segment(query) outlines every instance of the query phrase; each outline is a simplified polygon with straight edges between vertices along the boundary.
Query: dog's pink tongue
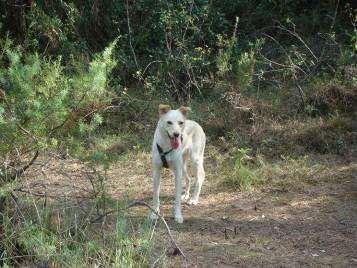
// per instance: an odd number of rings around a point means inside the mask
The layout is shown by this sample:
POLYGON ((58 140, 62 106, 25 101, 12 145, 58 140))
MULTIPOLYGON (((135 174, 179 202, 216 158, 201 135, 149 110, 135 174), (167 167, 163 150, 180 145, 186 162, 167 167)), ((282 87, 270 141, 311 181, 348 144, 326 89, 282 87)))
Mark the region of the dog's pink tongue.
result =
POLYGON ((171 146, 173 149, 177 149, 179 147, 180 143, 180 139, 177 137, 172 138, 170 139, 171 145, 171 146))

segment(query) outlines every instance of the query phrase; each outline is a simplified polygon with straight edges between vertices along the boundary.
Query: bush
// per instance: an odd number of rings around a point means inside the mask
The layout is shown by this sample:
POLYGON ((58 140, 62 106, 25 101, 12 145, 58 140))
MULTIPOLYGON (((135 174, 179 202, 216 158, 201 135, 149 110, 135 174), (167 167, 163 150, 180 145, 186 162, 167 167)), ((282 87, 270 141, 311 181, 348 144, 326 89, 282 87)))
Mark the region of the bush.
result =
MULTIPOLYGON (((0 103, 0 139, 3 141, 0 146, 0 155, 1 163, 0 170, 2 179, 10 178, 16 175, 16 172, 30 153, 34 153, 47 148, 55 148, 65 142, 71 141, 88 136, 90 132, 95 130, 102 122, 101 112, 111 101, 112 95, 108 89, 108 76, 115 64, 112 55, 115 43, 112 44, 93 60, 89 65, 67 72, 61 64, 61 58, 55 59, 43 58, 36 54, 23 55, 20 49, 11 48, 11 43, 9 39, 1 49, 3 57, 1 60, 0 75, 1 98, 0 103)), ((77 141, 79 148, 85 145, 84 140, 77 141)))
POLYGON ((259 173, 258 169, 254 169, 250 167, 245 162, 251 158, 248 155, 250 150, 242 148, 237 150, 235 157, 233 169, 224 179, 223 184, 232 190, 241 190, 243 191, 250 190, 252 186, 256 184, 260 179, 259 173))
POLYGON ((40 261, 50 261, 60 247, 61 242, 41 221, 34 224, 29 219, 33 216, 29 214, 26 222, 17 221, 17 210, 13 209, 13 200, 17 205, 18 210, 17 198, 13 192, 23 172, 32 165, 38 156, 40 151, 62 147, 69 148, 81 157, 88 157, 88 152, 83 149, 86 145, 86 139, 102 122, 101 111, 111 102, 112 94, 108 88, 108 76, 115 64, 112 55, 115 42, 101 53, 97 55, 89 65, 67 71, 61 63, 61 58, 53 59, 39 56, 37 53, 24 55, 20 48, 14 48, 8 38, 1 47, 0 70, 0 172, 0 225, 9 230, 0 229, 0 236, 7 232, 12 233, 11 238, 16 240, 5 240, 0 243, 1 256, 5 256, 5 260, 12 260, 12 254, 34 255, 40 261), (14 232, 19 232, 24 235, 20 237, 14 236, 14 232), (27 252, 15 253, 20 249, 27 252), (17 230, 19 223, 21 228, 17 230))

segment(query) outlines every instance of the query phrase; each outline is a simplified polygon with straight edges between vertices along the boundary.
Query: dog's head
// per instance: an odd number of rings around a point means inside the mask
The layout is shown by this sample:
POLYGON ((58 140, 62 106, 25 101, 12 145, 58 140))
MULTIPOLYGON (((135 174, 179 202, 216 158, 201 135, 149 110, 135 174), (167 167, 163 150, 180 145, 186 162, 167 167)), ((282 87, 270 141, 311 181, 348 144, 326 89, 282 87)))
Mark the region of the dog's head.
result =
POLYGON ((183 106, 176 110, 171 110, 170 106, 161 104, 159 106, 160 126, 165 132, 168 136, 170 140, 171 146, 173 149, 177 149, 181 143, 182 135, 188 113, 190 109, 189 107, 185 107, 183 106))

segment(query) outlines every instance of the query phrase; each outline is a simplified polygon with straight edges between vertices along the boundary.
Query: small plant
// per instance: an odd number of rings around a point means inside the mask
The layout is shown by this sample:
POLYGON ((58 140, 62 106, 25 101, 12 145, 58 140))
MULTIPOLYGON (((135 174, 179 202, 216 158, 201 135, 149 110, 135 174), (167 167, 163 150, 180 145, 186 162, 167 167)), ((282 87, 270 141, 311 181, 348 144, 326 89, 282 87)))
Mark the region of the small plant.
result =
POLYGON ((251 149, 246 148, 242 148, 237 150, 235 157, 233 169, 231 173, 225 178, 224 183, 227 186, 235 190, 237 189, 245 191, 251 189, 254 183, 256 183, 259 179, 259 174, 257 170, 250 168, 248 164, 244 163, 252 158, 248 155, 251 149))

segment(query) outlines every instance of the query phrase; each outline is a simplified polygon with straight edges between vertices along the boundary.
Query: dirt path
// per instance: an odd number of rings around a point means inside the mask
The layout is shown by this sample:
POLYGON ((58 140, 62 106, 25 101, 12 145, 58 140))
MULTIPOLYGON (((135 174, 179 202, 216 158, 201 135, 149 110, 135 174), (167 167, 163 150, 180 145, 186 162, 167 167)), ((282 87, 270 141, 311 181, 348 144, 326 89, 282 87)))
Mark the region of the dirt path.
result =
MULTIPOLYGON (((179 244, 187 255, 190 267, 232 267, 267 266, 298 267, 313 266, 323 267, 327 266, 346 267, 357 266, 357 162, 334 158, 333 166, 321 178, 321 182, 302 187, 293 187, 289 190, 280 191, 265 185, 249 192, 238 192, 226 191, 219 186, 217 175, 213 168, 207 167, 207 178, 204 186, 200 204, 196 206, 184 206, 183 213, 185 222, 181 225, 174 223, 172 215, 172 205, 173 181, 171 175, 166 171, 163 176, 161 197, 163 214, 168 221, 179 244)), ((119 161, 108 173, 107 189, 113 198, 123 200, 141 199, 149 201, 151 199, 150 154, 142 153, 119 161)), ((47 166, 47 172, 55 174, 59 167, 65 170, 61 175, 53 176, 47 181, 48 187, 63 192, 63 186, 67 180, 69 194, 85 195, 83 173, 81 164, 71 162, 47 166)), ((181 266, 180 256, 166 256, 164 261, 166 266, 181 266)), ((146 209, 137 209, 130 213, 140 221, 146 219, 146 209)), ((159 226, 157 233, 160 241, 169 245, 163 226, 159 226)), ((296 185, 300 183, 296 177, 296 185)), ((153 260, 158 257, 153 255, 153 260)))
MULTIPOLYGON (((294 187, 292 191, 279 191, 272 189, 267 185, 249 193, 233 192, 218 190, 216 175, 212 169, 207 168, 207 179, 204 186, 201 201, 198 206, 184 206, 183 211, 185 222, 181 225, 175 223, 172 216, 173 188, 173 181, 169 172, 164 172, 161 198, 162 204, 162 212, 169 222, 179 243, 188 257, 190 266, 208 267, 221 266, 235 266, 280 265, 288 267, 295 266, 357 266, 357 163, 353 161, 348 162, 340 161, 328 172, 321 178, 322 182, 306 187, 294 187)), ((120 173, 113 170, 111 176, 118 178, 112 181, 113 194, 119 197, 125 193, 131 198, 151 199, 151 190, 150 171, 145 164, 149 164, 149 155, 142 155, 142 159, 132 159, 127 162, 132 163, 126 169, 120 168, 120 173)), ((172 257, 167 260, 169 265, 180 265, 180 257, 172 257)), ((296 178, 296 184, 299 184, 299 178, 296 178)))

